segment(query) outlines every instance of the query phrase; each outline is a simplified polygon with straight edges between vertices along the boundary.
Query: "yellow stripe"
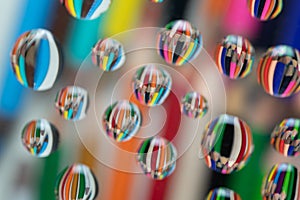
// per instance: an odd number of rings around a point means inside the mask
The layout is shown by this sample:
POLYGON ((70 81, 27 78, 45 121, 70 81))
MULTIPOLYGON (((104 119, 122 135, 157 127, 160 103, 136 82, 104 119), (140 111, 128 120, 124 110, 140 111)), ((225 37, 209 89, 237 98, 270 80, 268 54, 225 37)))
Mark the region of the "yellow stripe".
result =
POLYGON ((187 59, 189 55, 190 55, 195 44, 195 42, 191 42, 187 51, 179 62, 180 66, 181 65, 185 62, 183 61, 189 61, 187 59))
POLYGON ((64 118, 67 119, 68 119, 68 111, 64 111, 64 118))
POLYGON ((19 83, 24 84, 24 82, 21 76, 20 72, 20 68, 21 67, 17 66, 15 68, 17 79, 21 82, 19 83))
POLYGON ((108 56, 104 56, 103 58, 103 62, 102 65, 104 70, 109 70, 106 68, 108 68, 107 64, 108 58, 108 56))
POLYGON ((278 15, 279 15, 282 10, 283 4, 282 0, 277 1, 279 2, 279 4, 276 9, 272 16, 272 18, 274 18, 278 15))
POLYGON ((252 61, 254 60, 250 60, 247 66, 246 65, 246 69, 243 74, 245 74, 245 75, 249 74, 252 68, 253 62, 252 61))
POLYGON ((73 0, 68 0, 69 9, 69 13, 70 12, 72 16, 76 17, 76 13, 74 8, 74 4, 73 0))
POLYGON ((269 182, 270 182, 272 177, 273 177, 273 175, 278 167, 278 165, 277 165, 275 166, 274 166, 269 176, 268 181, 269 182))
POLYGON ((150 105, 154 105, 155 102, 158 96, 158 95, 157 91, 153 96, 152 101, 151 100, 150 105))
POLYGON ((34 151, 33 148, 30 148, 30 153, 34 155, 34 151))
POLYGON ((105 13, 105 18, 103 24, 101 24, 99 28, 101 29, 100 31, 105 35, 111 36, 112 35, 125 31, 129 29, 136 28, 136 24, 140 21, 138 21, 141 17, 141 12, 143 9, 142 7, 145 2, 140 0, 132 0, 128 1, 122 0, 114 0, 116 1, 112 1, 111 5, 106 14, 105 13))

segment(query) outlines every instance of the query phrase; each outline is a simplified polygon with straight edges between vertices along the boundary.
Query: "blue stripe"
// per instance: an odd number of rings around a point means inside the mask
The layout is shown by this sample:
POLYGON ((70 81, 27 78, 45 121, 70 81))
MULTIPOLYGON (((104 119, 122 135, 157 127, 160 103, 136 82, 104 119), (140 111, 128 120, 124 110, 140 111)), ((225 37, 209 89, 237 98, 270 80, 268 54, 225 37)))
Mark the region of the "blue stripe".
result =
POLYGON ((39 155, 43 154, 46 149, 48 145, 48 142, 44 142, 41 149, 39 153, 39 155))
MULTIPOLYGON (((113 52, 109 54, 106 68, 109 70, 111 70, 115 68, 113 65, 112 67, 112 63, 115 56, 115 55, 113 52)), ((118 63, 115 63, 115 66, 117 66, 118 63)))
POLYGON ((36 61, 36 66, 34 76, 34 89, 38 89, 40 87, 44 80, 47 74, 49 68, 50 60, 50 50, 49 41, 46 39, 42 39, 40 42, 40 43, 37 50, 36 61))
POLYGON ((299 35, 300 29, 299 23, 300 25, 300 14, 299 10, 300 6, 300 1, 298 0, 289 0, 289 1, 283 4, 283 8, 282 12, 278 17, 278 28, 276 28, 276 35, 274 43, 277 44, 284 44, 289 45, 300 50, 300 39, 299 35))
POLYGON ((255 0, 254 11, 254 15, 257 16, 258 16, 258 12, 260 1, 261 0, 257 0, 256 2, 255 0))
POLYGON ((228 72, 226 72, 225 60, 226 56, 227 48, 221 47, 222 48, 221 59, 221 63, 222 69, 224 74, 228 72))
POLYGON ((103 0, 96 0, 91 7, 86 17, 87 19, 91 17, 97 9, 101 4, 103 0))
MULTIPOLYGON (((11 42, 11 48, 18 37, 23 33, 28 30, 36 28, 47 25, 48 17, 55 13, 54 9, 54 5, 58 5, 56 1, 50 0, 44 0, 40 1, 24 0, 24 14, 17 17, 21 20, 21 24, 15 24, 15 26, 19 26, 20 28, 12 38, 10 38, 11 42)), ((6 118, 14 117, 19 111, 24 101, 24 88, 17 80, 13 72, 10 61, 8 55, 5 67, 6 67, 4 74, 5 74, 1 84, 0 85, 3 85, 3 89, 1 94, 0 107, 0 115, 6 118)), ((7 55, 11 54, 10 53, 11 49, 7 49, 7 55)))
POLYGON ((280 87, 284 74, 285 68, 285 64, 281 63, 282 62, 277 62, 276 67, 274 73, 273 86, 273 90, 274 94, 278 94, 280 89, 280 87))

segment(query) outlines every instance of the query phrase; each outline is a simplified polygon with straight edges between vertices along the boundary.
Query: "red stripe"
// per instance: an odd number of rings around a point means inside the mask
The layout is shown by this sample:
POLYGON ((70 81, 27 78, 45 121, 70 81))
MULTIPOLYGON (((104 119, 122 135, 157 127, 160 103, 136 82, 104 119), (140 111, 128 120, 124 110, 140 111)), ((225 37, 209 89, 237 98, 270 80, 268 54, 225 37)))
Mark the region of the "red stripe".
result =
MULTIPOLYGON (((245 152, 246 147, 247 143, 246 139, 247 140, 250 139, 246 137, 247 134, 245 129, 244 124, 241 120, 239 120, 240 128, 241 126, 242 141, 241 148, 240 152, 236 161, 236 163, 240 163, 241 159, 242 160, 246 153, 245 152)), ((250 148, 252 147, 247 147, 250 148)))
POLYGON ((268 73, 270 66, 270 65, 272 61, 272 57, 268 57, 267 60, 268 61, 263 62, 262 65, 263 65, 261 70, 262 70, 263 75, 263 79, 262 82, 266 91, 269 91, 270 90, 269 87, 268 81, 269 83, 268 77, 269 73, 268 73))
MULTIPOLYGON (((173 139, 176 135, 179 128, 181 118, 180 103, 181 102, 178 102, 177 98, 173 92, 171 91, 168 97, 163 105, 167 112, 168 113, 165 125, 160 135, 170 141, 174 140, 173 139)), ((173 181, 172 180, 172 175, 163 180, 157 181, 151 181, 153 182, 153 186, 150 199, 153 200, 162 200, 166 198, 169 182, 173 181)), ((175 170, 174 174, 175 172, 176 174, 176 168, 175 170)))

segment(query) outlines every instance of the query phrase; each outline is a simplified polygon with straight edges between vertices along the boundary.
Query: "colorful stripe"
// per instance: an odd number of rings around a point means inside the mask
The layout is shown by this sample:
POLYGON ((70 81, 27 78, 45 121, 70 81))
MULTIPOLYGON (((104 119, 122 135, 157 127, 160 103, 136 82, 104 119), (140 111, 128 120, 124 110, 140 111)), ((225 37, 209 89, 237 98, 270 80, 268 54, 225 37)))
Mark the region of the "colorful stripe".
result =
POLYGON ((262 21, 265 21, 270 20, 275 18, 281 13, 283 6, 283 0, 246 0, 249 2, 247 3, 251 16, 256 18, 262 21))
POLYGON ((176 166, 177 152, 175 148, 172 143, 165 139, 157 136, 146 140, 142 143, 138 151, 138 160, 141 167, 143 171, 146 175, 151 177, 156 180, 161 180, 172 174, 175 169, 176 166))
POLYGON ((139 68, 136 72, 135 76, 133 80, 134 93, 136 97, 139 101, 141 103, 148 106, 154 106, 162 104, 168 96, 170 92, 172 83, 172 81, 171 77, 168 72, 158 65, 151 64, 147 64, 139 68))
POLYGON ((278 97, 288 97, 294 94, 299 90, 300 78, 300 60, 299 51, 289 46, 283 45, 280 45, 269 48, 262 58, 260 60, 257 70, 258 81, 262 86, 267 93, 273 96, 278 97))
POLYGON ((286 156, 295 156, 299 155, 300 147, 300 133, 299 135, 300 120, 298 119, 291 118, 287 119, 284 119, 280 124, 275 127, 272 133, 270 142, 274 149, 280 153, 286 156))
POLYGON ((88 94, 86 90, 80 87, 76 86, 69 86, 64 88, 63 88, 58 92, 56 96, 55 103, 56 108, 60 114, 64 118, 68 120, 74 120, 74 121, 83 119, 86 115, 86 114, 88 107, 88 94))
POLYGON ((206 198, 206 200, 241 200, 241 197, 237 193, 232 190, 228 189, 229 188, 219 187, 221 188, 217 188, 210 190, 206 198))
POLYGON ((161 3, 165 0, 148 0, 154 3, 161 3))
POLYGON ((200 52, 202 48, 203 43, 202 36, 198 30, 190 24, 190 22, 182 20, 173 21, 166 25, 165 29, 158 34, 157 43, 158 53, 167 63, 176 65, 180 66, 194 59, 200 52))
POLYGON ((282 163, 274 165, 266 177, 264 182, 263 185, 262 192, 263 198, 264 200, 273 199, 297 200, 300 199, 299 191, 300 187, 299 182, 299 174, 298 169, 294 166, 290 164, 286 163, 282 163))
POLYGON ((97 18, 109 8, 111 3, 111 0, 60 0, 61 3, 66 9, 70 15, 78 19, 91 20, 97 18))
POLYGON ((46 157, 48 156, 57 149, 59 140, 59 135, 58 131, 53 124, 44 119, 40 119, 38 120, 33 120, 27 123, 24 127, 22 133, 22 142, 27 151, 33 155, 39 157, 46 157))
POLYGON ((208 109, 208 105, 207 101, 203 96, 196 92, 189 92, 182 98, 181 105, 181 112, 187 116, 191 118, 201 118, 207 113, 208 109))
POLYGON ((114 71, 118 69, 124 64, 125 60, 125 53, 123 47, 123 45, 118 41, 111 38, 105 38, 107 39, 99 40, 95 45, 92 50, 92 60, 94 64, 102 69, 102 70, 107 71, 114 71))
POLYGON ((229 174, 235 171, 237 171, 243 168, 253 150, 252 137, 251 131, 248 125, 243 121, 237 117, 229 115, 223 114, 218 117, 208 124, 203 136, 201 143, 201 150, 204 157, 205 162, 209 168, 213 169, 213 170, 223 174, 229 174))
POLYGON ((70 200, 68 199, 77 200, 82 200, 80 199, 89 200, 94 200, 96 197, 98 193, 98 184, 96 179, 93 173, 88 166, 81 164, 73 164, 72 166, 68 167, 67 167, 58 175, 56 183, 55 192, 56 198, 60 200, 70 200))
POLYGON ((131 138, 135 136, 139 129, 141 124, 141 115, 138 107, 134 104, 126 100, 122 100, 115 103, 109 106, 106 110, 103 116, 103 120, 102 123, 105 130, 108 136, 112 138, 118 142, 122 142, 130 140, 131 138))
POLYGON ((220 72, 225 75, 232 79, 236 79, 243 78, 251 73, 254 60, 254 49, 250 42, 245 38, 241 36, 233 35, 229 35, 224 38, 222 42, 217 46, 215 60, 216 58, 216 63, 220 72))
POLYGON ((61 56, 56 41, 51 32, 47 30, 43 29, 35 29, 24 33, 18 38, 11 52, 11 62, 13 69, 15 76, 16 74, 17 79, 23 86, 31 88, 38 91, 42 91, 51 89, 55 82, 59 72, 61 68, 61 56))

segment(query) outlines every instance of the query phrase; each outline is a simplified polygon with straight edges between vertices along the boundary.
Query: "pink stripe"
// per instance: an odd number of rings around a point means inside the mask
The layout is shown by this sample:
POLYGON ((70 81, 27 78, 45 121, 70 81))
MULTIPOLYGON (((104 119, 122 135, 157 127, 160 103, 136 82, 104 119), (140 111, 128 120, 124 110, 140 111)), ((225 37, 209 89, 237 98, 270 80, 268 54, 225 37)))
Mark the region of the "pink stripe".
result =
POLYGON ((141 103, 143 100, 141 93, 141 92, 136 93, 138 94, 138 98, 141 103))
POLYGON ((227 0, 228 4, 228 7, 223 11, 225 11, 224 16, 222 20, 222 27, 225 32, 232 33, 237 33, 241 35, 247 35, 248 37, 255 36, 259 30, 259 28, 261 25, 258 20, 255 20, 249 13, 247 6, 247 2, 243 0, 227 0))
POLYGON ((234 78, 236 67, 236 63, 235 62, 231 62, 230 65, 230 78, 234 78))
POLYGON ((169 64, 170 62, 170 61, 168 57, 168 46, 166 45, 164 45, 164 55, 165 59, 169 64))
POLYGON ((291 81, 285 91, 282 96, 284 97, 288 96, 288 95, 296 83, 296 81, 291 81))
POLYGON ((261 19, 265 19, 267 14, 267 12, 270 6, 271 2, 271 0, 266 0, 266 1, 261 17, 261 19))

